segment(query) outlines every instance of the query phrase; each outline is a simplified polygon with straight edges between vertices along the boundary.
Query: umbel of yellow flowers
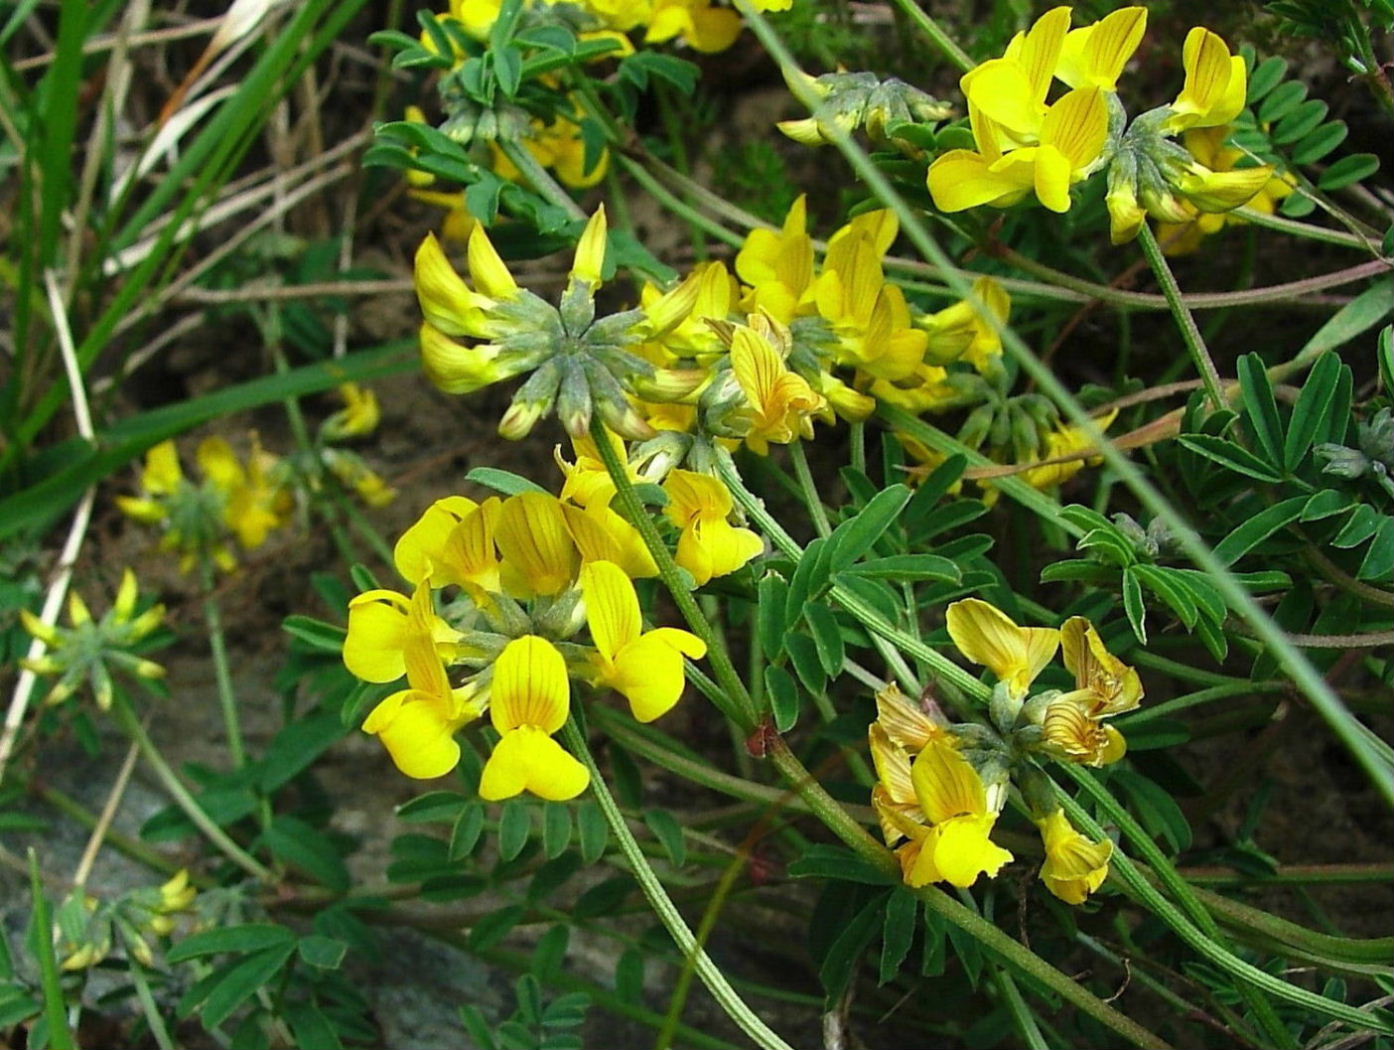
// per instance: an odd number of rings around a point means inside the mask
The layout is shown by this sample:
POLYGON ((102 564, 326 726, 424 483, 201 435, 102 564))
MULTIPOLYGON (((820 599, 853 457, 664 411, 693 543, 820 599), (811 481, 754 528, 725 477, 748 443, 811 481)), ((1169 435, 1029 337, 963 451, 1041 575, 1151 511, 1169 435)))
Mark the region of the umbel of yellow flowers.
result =
MULTIPOLYGON (((658 570, 634 526, 609 507, 611 492, 581 479, 571 487, 588 498, 584 507, 538 490, 477 502, 458 495, 439 500, 400 538, 393 553, 397 569, 413 589, 410 595, 387 589, 370 590, 352 599, 343 657, 350 672, 369 683, 407 682, 370 711, 362 729, 379 738, 402 773, 423 780, 448 774, 461 760, 457 733, 486 714, 500 738, 486 762, 479 787, 481 797, 497 801, 526 791, 547 800, 567 800, 584 791, 590 780, 586 768, 553 738, 570 717, 573 682, 622 694, 636 719, 649 723, 676 705, 685 686, 685 659, 702 659, 706 644, 686 630, 663 627, 647 630, 632 579, 657 575, 658 570)), ((719 526, 708 524, 714 534, 694 540, 709 566, 725 557, 721 571, 732 571, 719 526)))
POLYGON ((990 724, 952 723, 933 705, 923 709, 891 686, 877 695, 878 716, 869 729, 869 745, 877 776, 871 799, 886 843, 896 849, 906 883, 914 887, 942 881, 966 889, 984 874, 993 877, 1014 858, 990 838, 1014 781, 1041 834, 1046 858, 1040 875, 1050 893, 1071 904, 1081 904, 1105 882, 1113 846, 1109 840, 1094 842, 1074 829, 1059 806, 1053 785, 1036 764, 1042 759, 1100 765, 1121 760, 1126 748, 1121 734, 1104 720, 1137 707, 1143 691, 1137 672, 1110 654, 1092 624, 1080 617, 1069 618, 1061 629, 1019 626, 997 607, 975 598, 950 604, 946 618, 951 639, 965 657, 989 668, 998 679, 988 711, 990 724), (1031 696, 1034 681, 1063 647, 1065 668, 1074 675, 1076 688, 1069 691, 1049 690, 1031 696))
POLYGON ((1163 223, 1187 224, 1201 214, 1220 214, 1248 203, 1272 178, 1271 167, 1221 168, 1171 140, 1184 131, 1227 126, 1242 110, 1246 95, 1246 67, 1218 35, 1202 27, 1192 28, 1183 45, 1184 85, 1173 102, 1138 115, 1130 124, 1117 92, 1117 80, 1144 37, 1147 10, 1139 6, 1120 9, 1091 25, 1071 30, 1072 8, 1063 5, 1049 11, 1012 40, 1003 56, 979 65, 961 78, 976 150, 950 150, 932 163, 926 179, 936 206, 947 213, 983 205, 1007 207, 1033 194, 1042 205, 1058 213, 1070 209, 1070 188, 1107 166, 1111 238, 1116 245, 1133 238, 1148 215, 1163 223), (1070 89, 1051 103, 1048 96, 1056 79, 1070 89))

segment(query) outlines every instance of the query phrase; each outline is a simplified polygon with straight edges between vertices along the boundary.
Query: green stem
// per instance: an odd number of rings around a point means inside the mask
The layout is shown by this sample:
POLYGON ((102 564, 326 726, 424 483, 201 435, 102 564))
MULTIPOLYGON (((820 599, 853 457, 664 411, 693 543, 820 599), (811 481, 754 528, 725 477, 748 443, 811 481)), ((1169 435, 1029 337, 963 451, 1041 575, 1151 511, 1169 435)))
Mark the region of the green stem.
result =
POLYGON ((194 825, 231 861, 252 877, 269 884, 275 881, 275 875, 238 845, 207 814, 165 760, 139 721, 125 696, 118 693, 115 698, 114 709, 123 728, 140 749, 141 753, 175 803, 194 825))
POLYGON ((1148 223, 1143 223, 1139 231, 1138 240, 1144 255, 1157 278, 1170 307, 1174 319, 1210 398, 1212 409, 1218 410, 1226 404, 1218 373, 1193 316, 1182 300, 1180 289, 1156 239, 1148 223))
MULTIPOLYGON (((184 866, 169 859, 140 841, 110 827, 104 837, 105 844, 131 859, 167 876, 174 876, 184 866)), ((44 801, 89 829, 93 829, 100 823, 96 815, 76 800, 48 784, 33 786, 44 801)))
POLYGON ((913 0, 895 0, 896 5, 919 27, 945 57, 961 71, 966 73, 976 67, 976 62, 913 0))
POLYGON ((595 445, 616 488, 622 514, 635 526, 658 567, 660 576, 690 628, 707 646, 709 659, 725 702, 722 712, 748 733, 754 729, 759 719, 759 714, 749 693, 734 666, 724 644, 700 609, 682 574, 639 497, 627 472, 612 444, 598 414, 592 417, 591 430, 595 445))
POLYGON ((51 1050, 74 1050, 76 1043, 67 1019, 66 1004, 53 942, 53 924, 49 902, 44 888, 36 851, 30 847, 28 854, 35 934, 33 940, 38 958, 45 1019, 49 1027, 48 1039, 51 1050))
POLYGON ((235 769, 241 770, 246 764, 246 751, 240 723, 237 700, 230 670, 220 607, 217 600, 211 564, 205 560, 201 568, 204 597, 203 606, 215 673, 217 691, 231 758, 235 769))
MULTIPOLYGON (((1168 899, 1157 890, 1137 866, 1121 851, 1115 851, 1110 867, 1131 895, 1173 929, 1182 940, 1225 972, 1257 990, 1332 1019, 1352 1024, 1360 1029, 1387 1033, 1394 1032, 1394 1026, 1362 1010, 1292 985, 1234 955, 1195 925, 1168 899)), ((1130 815, 1087 773, 1072 766, 1063 766, 1067 773, 1083 787, 1151 863, 1159 859, 1158 874, 1170 864, 1130 815)), ((1099 839, 1105 835, 1104 830, 1081 805, 1067 794, 1061 793, 1058 798, 1073 823, 1087 834, 1099 839)))
POLYGON ((1289 219, 1274 213, 1265 213, 1251 207, 1246 206, 1235 210, 1232 214, 1255 226, 1268 228, 1301 238, 1348 247, 1366 249, 1371 246, 1366 240, 1354 234, 1289 219))
POLYGON ((796 440, 787 446, 790 457, 803 500, 819 536, 826 537, 831 534, 832 529, 824 506, 811 473, 802 441, 796 440))
MULTIPOLYGON (((645 857, 609 791, 582 733, 574 720, 569 720, 562 732, 568 748, 587 766, 591 776, 591 789, 623 855, 651 906, 681 952, 692 959, 696 973, 725 1012, 757 1045, 768 1050, 792 1050, 789 1046, 760 1019, 741 998, 698 942, 645 857)), ((598 443, 609 445, 603 439, 598 443)))
POLYGON ((571 218, 583 221, 589 217, 564 188, 560 186, 532 154, 525 144, 514 138, 500 138, 495 140, 504 153, 538 194, 567 213, 571 218))
POLYGON ((137 959, 131 959, 129 971, 136 991, 136 995, 146 1019, 151 1034, 160 1050, 175 1050, 175 1044, 170 1035, 151 991, 144 967, 137 959))
POLYGON ((698 211, 661 184, 639 163, 622 153, 615 153, 614 157, 625 171, 662 205, 695 229, 699 229, 718 240, 732 247, 739 248, 743 243, 743 238, 698 211))

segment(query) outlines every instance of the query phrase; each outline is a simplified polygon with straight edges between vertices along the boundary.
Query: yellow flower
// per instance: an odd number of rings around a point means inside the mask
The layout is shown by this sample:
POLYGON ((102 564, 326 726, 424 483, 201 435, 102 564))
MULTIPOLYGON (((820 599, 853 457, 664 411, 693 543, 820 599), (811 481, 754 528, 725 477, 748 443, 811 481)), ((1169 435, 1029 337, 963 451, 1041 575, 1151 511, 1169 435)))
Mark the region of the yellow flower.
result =
MULTIPOLYGON (((574 465, 563 459, 560 446, 554 449, 554 459, 566 478, 559 497, 563 501, 567 500, 586 508, 596 502, 607 505, 617 491, 592 436, 587 434, 571 438, 575 459, 574 465)), ((625 464, 627 477, 635 484, 641 480, 640 474, 628 461, 627 451, 622 440, 607 429, 605 433, 619 460, 625 464)))
POLYGON ((413 599, 402 644, 402 655, 409 687, 385 698, 370 713, 362 726, 365 733, 378 736, 400 771, 411 778, 429 779, 445 775, 459 763, 460 748, 454 737, 455 732, 481 715, 483 706, 476 697, 477 687, 471 684, 458 689, 451 688, 432 633, 435 619, 428 587, 419 586, 413 599))
POLYGON ((501 579, 505 591, 515 597, 555 596, 569 587, 575 578, 579 560, 560 501, 549 493, 529 491, 517 494, 503 501, 495 528, 494 539, 502 558, 501 579))
MULTIPOLYGON (((1081 426, 1069 424, 1047 433, 1041 458, 1047 461, 1059 459, 1064 461, 1033 467, 1022 474, 1027 483, 1040 490, 1058 486, 1070 479, 1086 465, 1100 462, 1100 456, 1078 454, 1095 450, 1094 441, 1081 426)), ((1118 413, 1116 409, 1094 420, 1100 430, 1106 430, 1118 413)))
POLYGON ((1172 114, 1162 126, 1167 132, 1173 134, 1195 127, 1206 127, 1230 124, 1244 107, 1247 91, 1247 72, 1243 57, 1231 55, 1223 39, 1207 29, 1198 26, 1191 29, 1183 45, 1183 65, 1186 73, 1183 89, 1171 105, 1172 114))
POLYGON ((400 537, 393 551, 394 564, 403 577, 413 584, 426 582, 435 587, 454 585, 468 589, 480 588, 488 592, 498 592, 500 585, 499 560, 494 541, 501 509, 501 501, 493 496, 480 505, 463 496, 451 496, 437 501, 400 537))
POLYGON ((955 645, 966 658, 991 669, 1017 699, 1026 696, 1034 680, 1055 655, 1060 642, 1060 632, 1051 628, 1022 628, 994 606, 978 599, 969 598, 952 603, 947 610, 948 631, 955 645))
POLYGON ((337 391, 345 404, 345 408, 328 417, 322 425, 321 432, 326 440, 335 441, 366 436, 374 432, 379 425, 381 414, 378 400, 373 390, 351 382, 340 386, 337 391))
POLYGON ((909 755, 893 738, 879 720, 870 724, 868 731, 869 746, 878 779, 872 793, 872 804, 877 815, 886 844, 893 847, 903 838, 911 838, 917 831, 916 825, 922 825, 925 819, 914 790, 909 755))
POLYGON ((753 329, 741 325, 735 329, 730 353, 731 367, 748 404, 749 429, 744 436, 745 443, 758 454, 767 455, 770 443, 787 444, 801 437, 811 439, 813 435, 812 415, 827 413, 827 401, 812 389, 804 378, 787 368, 783 357, 769 342, 753 329))
POLYGON ((287 523, 293 507, 293 498, 289 490, 272 476, 280 460, 262 448, 254 433, 245 472, 226 443, 216 438, 208 439, 200 445, 197 455, 207 474, 228 493, 224 518, 245 549, 255 549, 263 544, 271 531, 287 523), (214 459, 219 460, 218 472, 228 472, 223 480, 218 479, 212 466, 214 459))
POLYGON ((594 561, 582 568, 581 582, 591 634, 597 648, 597 682, 611 687, 626 697, 636 720, 649 723, 670 710, 681 696, 685 683, 683 656, 698 659, 706 654, 706 644, 691 632, 674 628, 658 628, 643 633, 639 602, 631 580, 620 567, 607 561, 594 561))
MULTIPOLYGON (((343 650, 344 662, 349 671, 361 680, 378 683, 392 682, 406 674, 407 667, 404 649, 412 630, 413 600, 395 591, 376 589, 359 594, 349 602, 348 629, 343 650)), ((427 623, 438 652, 452 653, 461 635, 441 618, 432 614, 427 623)), ((423 581, 417 587, 418 593, 428 585, 423 581)))
POLYGON ((491 802, 513 797, 525 790, 550 801, 563 801, 579 795, 589 784, 589 770, 566 751, 551 736, 563 727, 569 715, 569 682, 562 654, 549 642, 533 634, 509 641, 493 666, 490 705, 491 722, 501 736, 484 767, 479 789, 480 797, 491 802))
POLYGON ((1047 857, 1039 875, 1053 895, 1069 904, 1080 905, 1105 882, 1113 849, 1111 839, 1093 842, 1074 828, 1061 810, 1057 809, 1048 816, 1036 822, 1041 832, 1047 857))
MULTIPOLYGON (((490 296, 475 291, 462 279, 451 264, 439 242, 433 234, 427 234, 418 248, 414 262, 414 283, 419 303, 428 326, 443 336, 488 338, 494 333, 487 312, 494 304, 490 296)), ((487 261, 484 245, 492 246, 481 227, 476 227, 469 239, 472 261, 477 253, 487 261)))
POLYGON ((780 232, 758 227, 750 232, 736 257, 734 265, 739 278, 753 289, 745 305, 751 311, 762 310, 781 323, 789 324, 809 294, 813 283, 814 261, 812 242, 806 230, 806 197, 802 194, 789 209, 780 232))
POLYGON ((710 476, 679 469, 670 472, 663 486, 669 497, 664 513, 681 531, 675 558, 678 565, 691 573, 699 587, 713 578, 734 572, 763 551, 763 542, 758 535, 747 529, 732 526, 728 519, 734 508, 732 495, 720 481, 710 476))
POLYGON ((1054 75, 1072 88, 1093 87, 1110 92, 1117 91, 1117 79, 1141 42, 1146 29, 1147 9, 1141 5, 1117 10, 1092 25, 1071 31, 1065 36, 1054 75))
POLYGON ((1096 629, 1086 618, 1077 616, 1067 620, 1060 632, 1064 664, 1075 675, 1077 691, 1071 694, 1084 702, 1092 718, 1106 718, 1136 709, 1145 695, 1138 672, 1109 653, 1096 629))
MULTIPOLYGON (((1002 353, 1002 343, 997 330, 984 315, 967 300, 961 300, 943 310, 917 318, 915 323, 930 334, 925 354, 926 360, 937 365, 946 365, 959 360, 967 361, 980 372, 985 372, 1002 353)), ((972 287, 973 292, 997 321, 1004 324, 1010 319, 1011 301, 1004 287, 990 276, 977 277, 972 287)))
POLYGON ((981 872, 993 878, 1003 865, 1013 860, 1012 854, 993 843, 989 837, 1001 807, 989 803, 989 791, 978 771, 950 741, 940 739, 931 741, 912 762, 911 777, 918 804, 931 824, 919 841, 920 848, 906 881, 913 887, 944 881, 963 889, 972 886, 981 872))
POLYGON ((1195 128, 1184 133, 1183 143, 1199 165, 1182 178, 1181 193, 1188 186, 1195 192, 1185 197, 1195 216, 1188 222, 1160 222, 1156 234, 1167 255, 1176 256, 1195 250, 1206 236, 1216 233, 1229 223, 1243 223, 1244 219, 1227 213, 1230 209, 1246 206, 1264 214, 1274 214, 1279 202, 1294 192, 1295 180, 1289 175, 1276 175, 1271 165, 1235 169, 1248 158, 1242 150, 1225 146, 1232 126, 1195 128), (1206 204, 1219 206, 1207 212, 1206 204))
POLYGON ((637 529, 605 503, 593 502, 590 506, 583 508, 562 504, 567 527, 579 553, 583 565, 602 561, 617 564, 630 579, 655 577, 660 572, 637 529))
POLYGON ((890 740, 903 749, 918 753, 932 740, 942 735, 947 723, 940 717, 936 719, 904 695, 897 685, 890 684, 876 694, 877 715, 876 724, 880 725, 890 740))
POLYGON ((1003 151, 993 132, 985 128, 992 120, 984 118, 982 135, 974 125, 980 152, 957 149, 943 154, 931 165, 926 179, 936 207, 947 213, 982 205, 1008 207, 1034 191, 1041 204, 1060 214, 1070 209, 1070 186, 1085 178, 1102 153, 1108 135, 1108 107, 1099 88, 1075 88, 1049 107, 1040 123, 1039 144, 1003 151))
POLYGON ((1045 708, 1041 724, 1043 729, 1045 749, 1059 758, 1095 767, 1112 764, 1126 755, 1126 740, 1118 730, 1094 717, 1086 704, 1071 693, 1050 702, 1045 708))
POLYGON ((711 6, 710 0, 655 0, 653 13, 645 39, 652 44, 680 37, 695 50, 706 53, 718 52, 729 48, 739 35, 742 25, 739 15, 727 8, 711 6))
MULTIPOLYGON (((1046 12, 1024 33, 1013 38, 1003 58, 988 61, 967 72, 960 80, 960 87, 973 110, 1006 131, 1012 145, 1032 144, 1042 140, 1043 123, 1048 111, 1045 101, 1071 21, 1071 8, 1063 5, 1046 12)), ((974 117, 974 131, 978 130, 978 120, 974 117)))

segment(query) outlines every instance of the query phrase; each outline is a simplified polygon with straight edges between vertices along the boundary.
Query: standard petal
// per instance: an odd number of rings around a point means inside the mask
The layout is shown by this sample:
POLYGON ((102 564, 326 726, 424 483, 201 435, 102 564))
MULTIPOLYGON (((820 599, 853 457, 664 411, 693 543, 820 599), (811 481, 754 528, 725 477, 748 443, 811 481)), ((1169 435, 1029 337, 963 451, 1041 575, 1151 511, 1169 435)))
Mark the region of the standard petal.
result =
POLYGON ((175 442, 170 439, 152 446, 146 454, 145 464, 141 477, 141 486, 148 495, 169 495, 177 489, 183 478, 175 442))
POLYGON ((493 299, 510 299, 518 293, 518 285, 494 247, 482 225, 476 225, 470 234, 467 250, 467 261, 471 278, 480 291, 493 299))
POLYGON ((586 616, 594 643, 606 662, 612 662, 620 651, 640 637, 642 622, 637 595, 631 581, 617 565, 607 561, 595 561, 584 566, 581 571, 580 580, 586 607, 586 616))
POLYGON ((443 563, 448 540, 451 533, 467 515, 476 509, 478 504, 464 496, 450 496, 436 501, 402 535, 393 550, 394 564, 400 574, 415 585, 443 563))
POLYGON ((1002 170, 981 154, 958 148, 945 153, 931 164, 927 177, 927 184, 936 207, 942 212, 951 213, 982 205, 1004 206, 1020 199, 1031 186, 1029 165, 1009 165, 1002 170))
POLYGON ((493 725, 501 734, 522 726, 534 726, 549 734, 561 729, 569 714, 569 685, 564 658, 550 642, 534 634, 511 640, 503 649, 494 665, 490 702, 490 712, 493 725))
POLYGON ((495 534, 495 542, 503 558, 506 581, 523 590, 518 597, 547 596, 556 595, 569 586, 574 578, 579 560, 560 502, 551 494, 539 492, 525 492, 510 497, 502 503, 495 534))
POLYGON ((1046 628, 1022 628, 995 607, 978 599, 964 599, 950 605, 947 614, 947 624, 950 635, 959 651, 970 660, 987 667, 1010 686, 1017 695, 1024 696, 1037 675, 1054 656, 1059 644, 1059 631, 1046 628))
POLYGON ((973 766, 950 741, 937 738, 926 745, 912 763, 911 776, 916 797, 927 818, 936 826, 962 814, 982 815, 987 813, 986 790, 981 777, 973 766))

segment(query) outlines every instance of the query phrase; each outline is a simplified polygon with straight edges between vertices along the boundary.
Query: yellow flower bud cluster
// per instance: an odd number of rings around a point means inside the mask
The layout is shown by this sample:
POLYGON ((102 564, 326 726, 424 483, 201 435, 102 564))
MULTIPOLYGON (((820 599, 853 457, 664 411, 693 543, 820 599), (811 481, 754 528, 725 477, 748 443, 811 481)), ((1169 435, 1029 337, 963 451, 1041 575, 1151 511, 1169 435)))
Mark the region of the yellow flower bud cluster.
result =
POLYGON ((45 697, 48 704, 61 703, 85 683, 102 711, 111 708, 115 686, 113 672, 117 671, 147 682, 164 677, 165 668, 141 654, 149 650, 153 634, 165 620, 165 606, 156 603, 137 613, 140 592, 133 570, 126 568, 112 606, 98 619, 93 617, 85 601, 74 591, 68 595, 68 627, 46 623, 26 609, 20 611, 21 621, 30 634, 45 643, 48 651, 39 657, 22 661, 24 666, 37 674, 58 676, 45 697))
POLYGON ((166 938, 175 930, 177 916, 192 911, 198 895, 187 870, 181 870, 160 887, 136 889, 112 901, 102 901, 80 889, 69 895, 59 906, 55 915, 55 942, 61 970, 80 971, 97 966, 111 954, 115 941, 118 937, 128 957, 146 968, 155 965, 156 960, 150 937, 166 938))
POLYGON ((994 606, 975 598, 951 603, 947 615, 949 635, 963 656, 992 670, 998 679, 989 709, 991 725, 952 724, 936 705, 918 706, 892 685, 877 695, 878 716, 869 729, 869 746, 878 777, 871 797, 886 843, 896 849, 906 883, 914 887, 942 881, 966 889, 983 873, 993 878, 1013 857, 989 838, 1015 779, 1042 835, 1046 859, 1040 875, 1050 893, 1071 904, 1081 904, 1104 883, 1113 847, 1110 841, 1093 842, 1074 829, 1060 808, 1047 778, 1035 767, 1033 755, 1097 766, 1120 760, 1127 747, 1121 734, 1104 720, 1138 707, 1143 691, 1137 672, 1110 654, 1091 623, 1072 616, 1061 629, 1020 627, 994 606), (1030 696, 1033 682, 1063 646, 1065 667, 1075 675, 1076 688, 1066 693, 1054 690, 1030 696))

